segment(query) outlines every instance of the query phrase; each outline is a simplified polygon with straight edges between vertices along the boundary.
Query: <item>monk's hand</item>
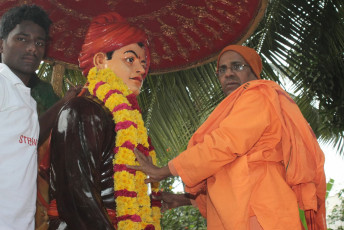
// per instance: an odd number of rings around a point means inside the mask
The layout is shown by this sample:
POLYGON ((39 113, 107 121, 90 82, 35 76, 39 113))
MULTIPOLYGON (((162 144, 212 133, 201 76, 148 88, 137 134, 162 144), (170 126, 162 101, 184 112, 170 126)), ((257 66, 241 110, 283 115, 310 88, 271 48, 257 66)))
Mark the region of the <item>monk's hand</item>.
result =
POLYGON ((144 172, 148 177, 149 178, 145 179, 145 183, 159 182, 160 180, 164 179, 162 175, 161 174, 161 168, 160 168, 156 166, 152 163, 152 159, 149 155, 148 157, 146 156, 141 152, 137 149, 135 147, 134 152, 134 153, 139 164, 138 166, 128 165, 127 166, 128 168, 138 170, 144 172))
POLYGON ((191 205, 191 201, 190 200, 186 195, 187 194, 175 194, 167 192, 161 192, 161 195, 159 196, 153 196, 153 199, 160 200, 162 201, 162 204, 161 211, 164 212, 170 209, 178 207, 187 205, 191 205))

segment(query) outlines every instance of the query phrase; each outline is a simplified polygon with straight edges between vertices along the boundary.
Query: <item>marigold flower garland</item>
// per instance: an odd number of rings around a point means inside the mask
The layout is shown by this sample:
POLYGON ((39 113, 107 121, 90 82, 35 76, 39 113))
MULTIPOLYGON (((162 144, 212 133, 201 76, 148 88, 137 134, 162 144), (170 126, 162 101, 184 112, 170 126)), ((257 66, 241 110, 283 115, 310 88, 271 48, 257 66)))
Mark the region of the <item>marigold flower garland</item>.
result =
MULTIPOLYGON (((126 165, 139 165, 133 152, 134 148, 137 148, 147 156, 151 156, 154 164, 156 165, 156 154, 153 147, 150 142, 135 95, 128 88, 124 82, 109 69, 98 70, 94 67, 89 71, 88 78, 89 85, 88 89, 91 94, 102 101, 112 114, 115 123, 116 139, 116 146, 114 149, 113 171, 114 169, 114 193, 116 204, 116 208, 117 226, 119 230, 124 230, 128 229, 133 230, 139 229, 152 230, 160 230, 160 213, 161 201, 151 200, 147 192, 148 188, 144 181, 147 176, 142 172, 127 168, 126 165)), ((152 183, 151 187, 153 195, 158 195, 159 191, 159 183, 152 183)))

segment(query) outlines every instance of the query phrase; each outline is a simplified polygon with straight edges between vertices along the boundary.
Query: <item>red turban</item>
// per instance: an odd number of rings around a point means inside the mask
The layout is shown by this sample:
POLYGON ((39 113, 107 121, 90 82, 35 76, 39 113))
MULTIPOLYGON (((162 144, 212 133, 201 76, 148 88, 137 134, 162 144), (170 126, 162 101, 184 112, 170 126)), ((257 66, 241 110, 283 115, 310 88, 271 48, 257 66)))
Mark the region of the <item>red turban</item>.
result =
POLYGON ((145 77, 147 75, 150 63, 150 57, 148 47, 148 41, 145 32, 138 28, 129 24, 125 19, 118 14, 114 12, 108 12, 110 13, 103 14, 92 19, 92 20, 85 38, 84 44, 82 45, 82 49, 79 55, 79 66, 82 70, 84 75, 86 76, 91 68, 94 67, 93 60, 94 55, 99 52, 107 53, 121 48, 127 45, 140 42, 144 44, 146 55, 146 61, 147 65, 145 77))
POLYGON ((217 62, 217 70, 218 68, 220 58, 224 52, 229 51, 234 51, 241 55, 250 66, 252 70, 255 74, 258 79, 261 79, 260 74, 262 70, 262 62, 260 57, 258 53, 253 49, 245 46, 237 45, 229 45, 223 49, 218 57, 217 62))

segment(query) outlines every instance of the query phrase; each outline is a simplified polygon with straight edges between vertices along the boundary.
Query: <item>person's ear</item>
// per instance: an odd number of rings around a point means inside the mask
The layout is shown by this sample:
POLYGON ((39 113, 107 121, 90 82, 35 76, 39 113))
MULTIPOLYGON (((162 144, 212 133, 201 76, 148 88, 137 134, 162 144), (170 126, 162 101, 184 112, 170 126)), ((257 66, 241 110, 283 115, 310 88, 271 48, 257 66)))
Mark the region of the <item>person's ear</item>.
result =
POLYGON ((106 54, 102 52, 99 52, 95 54, 93 58, 93 62, 94 66, 98 69, 105 69, 107 65, 107 59, 106 54))

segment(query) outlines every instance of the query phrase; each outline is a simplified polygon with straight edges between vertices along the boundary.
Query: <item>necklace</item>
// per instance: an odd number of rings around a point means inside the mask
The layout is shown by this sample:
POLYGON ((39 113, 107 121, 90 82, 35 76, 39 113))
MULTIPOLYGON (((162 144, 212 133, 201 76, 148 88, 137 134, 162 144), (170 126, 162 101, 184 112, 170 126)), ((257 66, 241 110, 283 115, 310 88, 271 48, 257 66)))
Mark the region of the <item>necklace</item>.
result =
MULTIPOLYGON (((116 205, 116 218, 117 226, 119 230, 133 229, 160 230, 160 220, 161 216, 160 212, 161 202, 155 200, 151 200, 147 192, 148 188, 144 181, 148 177, 143 172, 130 169, 125 165, 139 165, 133 152, 134 148, 137 148, 147 156, 151 156, 154 164, 156 165, 156 154, 153 147, 150 142, 135 95, 130 90, 124 82, 109 69, 98 70, 94 67, 89 71, 88 78, 89 85, 88 88, 89 92, 103 102, 106 108, 110 110, 115 124, 116 138, 115 142, 113 166, 114 176, 114 193, 116 205)), ((159 183, 152 183, 151 187, 152 191, 152 195, 158 195, 159 191, 159 183)))

